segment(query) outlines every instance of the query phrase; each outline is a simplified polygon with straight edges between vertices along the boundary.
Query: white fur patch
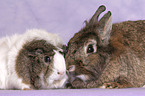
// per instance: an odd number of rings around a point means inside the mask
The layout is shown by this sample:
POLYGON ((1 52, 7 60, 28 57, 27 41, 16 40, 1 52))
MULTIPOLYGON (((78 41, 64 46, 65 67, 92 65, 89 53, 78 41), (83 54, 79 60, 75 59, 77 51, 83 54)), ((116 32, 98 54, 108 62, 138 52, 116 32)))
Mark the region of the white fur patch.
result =
POLYGON ((85 82, 87 79, 88 81, 88 76, 86 75, 79 75, 75 77, 79 78, 85 82))
POLYGON ((35 40, 41 40, 41 39, 45 40, 51 44, 55 46, 59 47, 63 44, 62 40, 58 35, 53 33, 49 33, 44 30, 34 29, 30 29, 32 30, 28 30, 25 34, 27 36, 26 39, 29 38, 29 42, 31 40, 37 39, 35 40))
POLYGON ((48 77, 48 81, 49 85, 48 88, 63 88, 66 81, 68 77, 67 78, 66 71, 66 67, 65 60, 62 54, 61 55, 58 51, 54 50, 55 54, 54 56, 54 60, 53 63, 54 61, 53 69, 53 73, 48 77), (58 72, 63 72, 64 74, 63 75, 61 74, 62 75, 58 74, 58 72))
POLYGON ((106 89, 106 86, 104 85, 100 86, 99 87, 99 88, 106 89))
POLYGON ((54 50, 55 53, 54 58, 54 70, 57 70, 59 72, 66 72, 66 66, 64 56, 58 52, 59 51, 54 50))

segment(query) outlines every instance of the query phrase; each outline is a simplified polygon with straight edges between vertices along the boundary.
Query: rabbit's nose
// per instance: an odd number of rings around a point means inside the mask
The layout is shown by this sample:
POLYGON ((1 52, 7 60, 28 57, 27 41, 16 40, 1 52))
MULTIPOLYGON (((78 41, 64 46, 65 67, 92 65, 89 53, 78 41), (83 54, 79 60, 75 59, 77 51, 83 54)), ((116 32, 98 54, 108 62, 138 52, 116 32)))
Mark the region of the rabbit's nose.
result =
POLYGON ((64 75, 65 72, 64 71, 60 71, 56 73, 59 75, 64 75))

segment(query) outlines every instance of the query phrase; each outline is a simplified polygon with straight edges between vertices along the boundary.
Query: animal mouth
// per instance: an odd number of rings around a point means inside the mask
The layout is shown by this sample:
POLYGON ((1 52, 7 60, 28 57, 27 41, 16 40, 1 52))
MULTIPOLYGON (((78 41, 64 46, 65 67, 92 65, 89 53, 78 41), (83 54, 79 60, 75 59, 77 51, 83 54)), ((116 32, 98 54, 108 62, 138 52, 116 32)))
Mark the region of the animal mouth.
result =
POLYGON ((77 76, 70 74, 68 74, 69 80, 68 78, 68 83, 71 83, 72 85, 73 82, 78 80, 85 83, 87 80, 87 75, 75 75, 77 76))
POLYGON ((84 86, 82 85, 86 85, 86 82, 85 82, 81 79, 77 77, 72 78, 74 79, 70 78, 72 79, 67 82, 66 83, 65 87, 68 88, 72 88, 70 89, 76 88, 80 88, 84 86))

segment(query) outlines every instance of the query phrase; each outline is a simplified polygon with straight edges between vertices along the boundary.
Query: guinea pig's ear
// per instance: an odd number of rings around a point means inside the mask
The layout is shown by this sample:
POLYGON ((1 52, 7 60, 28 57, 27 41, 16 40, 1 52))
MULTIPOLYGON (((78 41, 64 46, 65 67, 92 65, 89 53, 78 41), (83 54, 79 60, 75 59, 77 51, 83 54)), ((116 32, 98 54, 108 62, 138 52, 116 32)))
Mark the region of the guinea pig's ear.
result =
POLYGON ((65 45, 63 45, 62 50, 63 48, 64 57, 67 52, 68 47, 65 45))
POLYGON ((100 45, 105 46, 109 44, 110 35, 112 28, 112 19, 111 12, 109 11, 100 19, 99 24, 100 25, 96 32, 98 32, 99 37, 100 45))
POLYGON ((28 56, 31 57, 33 57, 38 56, 38 55, 43 53, 43 50, 41 49, 35 49, 34 53, 32 50, 32 52, 28 52, 28 56))
POLYGON ((67 53, 67 46, 65 45, 63 45, 62 48, 57 48, 59 49, 59 53, 63 54, 65 58, 65 54, 67 53))
POLYGON ((35 54, 39 55, 37 54, 42 54, 43 52, 43 50, 41 49, 36 49, 35 52, 35 54))

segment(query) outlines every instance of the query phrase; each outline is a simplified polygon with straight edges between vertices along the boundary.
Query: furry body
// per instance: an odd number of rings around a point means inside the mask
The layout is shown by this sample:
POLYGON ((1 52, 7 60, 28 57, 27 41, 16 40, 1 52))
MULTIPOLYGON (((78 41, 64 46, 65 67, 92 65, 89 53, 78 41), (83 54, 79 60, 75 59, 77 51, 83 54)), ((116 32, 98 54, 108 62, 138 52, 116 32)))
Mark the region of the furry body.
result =
MULTIPOLYGON (((36 29, 32 30, 28 30, 25 34, 19 35, 14 35, 10 37, 7 37, 0 39, 0 74, 0 89, 35 89, 35 86, 33 85, 29 82, 23 79, 28 79, 30 80, 32 78, 22 78, 27 74, 20 75, 20 72, 17 72, 21 69, 23 71, 24 66, 21 67, 21 63, 22 65, 23 63, 21 60, 17 60, 19 56, 20 53, 21 55, 21 49, 22 51, 23 47, 27 45, 27 43, 28 43, 39 40, 44 40, 45 42, 50 44, 56 47, 56 48, 60 48, 62 45, 62 40, 55 34, 47 33, 47 32, 43 30, 39 30, 36 29), (15 66, 18 66, 19 65, 15 63, 20 63, 19 69, 15 66)), ((53 78, 54 79, 57 77, 52 78, 54 77, 52 76, 51 80, 52 80, 50 84, 46 85, 48 86, 41 84, 42 89, 43 88, 60 88, 64 87, 64 84, 67 79, 67 77, 65 74, 64 76, 61 80, 56 83, 53 82, 53 78)), ((63 57, 58 51, 59 50, 52 50, 55 51, 55 55, 54 58, 61 58, 62 60, 53 61, 56 63, 60 62, 61 67, 54 65, 53 66, 54 69, 61 70, 65 72, 66 71, 64 58, 63 57)), ((39 75, 39 77, 42 78, 44 74, 39 75)), ((27 59, 25 61, 25 54, 24 56, 24 64, 27 59)), ((58 80, 60 79, 57 76, 58 80)), ((26 71, 25 68, 24 70, 26 71)), ((53 74, 55 73, 54 71, 53 74)), ((28 72, 27 75, 29 74, 28 72)), ((39 88, 41 89, 40 86, 39 88)), ((44 80, 40 80, 42 81, 44 80)), ((48 81, 50 81, 49 79, 48 81)), ((44 82, 40 82, 42 83, 44 82)))
POLYGON ((84 28, 83 28, 77 33, 71 39, 68 44, 68 51, 66 55, 66 60, 68 65, 68 69, 70 72, 69 74, 71 83, 73 88, 94 88, 98 87, 102 85, 106 88, 109 86, 114 86, 118 88, 135 87, 142 87, 145 83, 145 29, 145 20, 135 21, 128 21, 120 23, 114 24, 112 26, 111 17, 111 13, 110 11, 107 13, 98 21, 99 14, 105 10, 105 6, 100 6, 99 8, 84 28))

